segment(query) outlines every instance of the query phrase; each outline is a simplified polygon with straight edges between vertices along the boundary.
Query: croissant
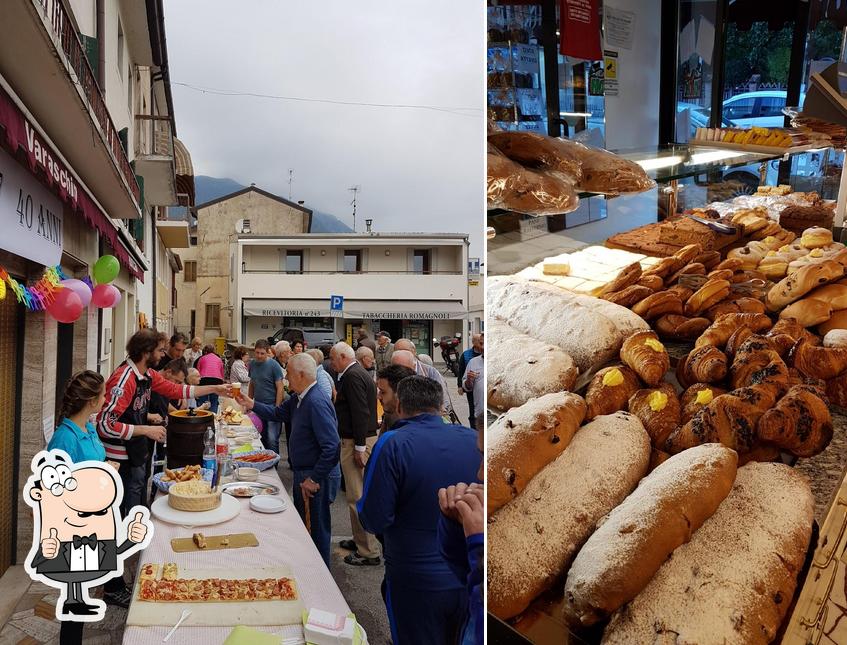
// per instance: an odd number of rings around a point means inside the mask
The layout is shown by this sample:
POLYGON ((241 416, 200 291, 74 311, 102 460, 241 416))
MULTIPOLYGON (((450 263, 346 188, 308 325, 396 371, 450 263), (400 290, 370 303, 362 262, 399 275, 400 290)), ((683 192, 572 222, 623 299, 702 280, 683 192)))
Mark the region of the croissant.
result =
POLYGON ((602 297, 607 294, 622 290, 636 283, 642 275, 642 268, 637 261, 623 268, 620 272, 613 280, 608 283, 599 291, 598 295, 602 297))
POLYGON ((638 418, 642 423, 650 436, 652 445, 657 448, 663 446, 667 438, 680 424, 681 409, 679 400, 673 386, 667 382, 663 382, 653 389, 640 389, 631 396, 628 402, 629 412, 638 418))
POLYGON ((727 342, 724 350, 731 362, 734 358, 740 346, 751 336, 756 333, 748 327, 744 326, 741 326, 732 334, 727 342))
POLYGON ((773 350, 768 340, 760 335, 752 335, 743 342, 736 352, 730 371, 730 383, 734 389, 766 383, 773 385, 780 396, 788 389, 789 374, 787 366, 777 352, 773 350))
POLYGON ((689 318, 683 315, 673 314, 666 314, 657 319, 653 324, 660 337, 676 340, 693 340, 699 337, 702 333, 709 325, 710 321, 705 318, 689 318))
POLYGON ((721 302, 711 307, 706 311, 705 316, 713 322, 720 315, 726 313, 765 313, 766 309, 764 303, 757 299, 748 297, 744 297, 734 300, 721 302))
POLYGON ((653 290, 645 286, 634 284, 619 291, 607 293, 599 297, 613 303, 628 308, 643 300, 652 294, 653 290))
POLYGON ((694 290, 685 286, 677 284, 667 289, 667 293, 675 294, 684 304, 693 294, 694 290))
POLYGON ((723 380, 727 374, 728 362, 726 355, 716 347, 709 345, 694 349, 678 363, 676 375, 681 386, 686 388, 695 383, 701 382, 706 383, 714 383, 723 380))
POLYGON ((709 280, 686 301, 684 313, 689 316, 696 316, 710 307, 716 304, 727 297, 730 293, 730 282, 726 280, 709 280))
POLYGON ((668 353, 653 331, 644 331, 633 334, 624 341, 620 353, 620 357, 624 364, 633 369, 646 384, 656 387, 662 379, 670 366, 670 361, 668 353))
POLYGON ((847 371, 847 348, 836 348, 813 345, 810 341, 804 338, 797 341, 789 353, 789 363, 805 376, 827 380, 838 376, 847 371))
POLYGON ((780 318, 774 325, 765 335, 771 343, 773 347, 781 356, 785 357, 793 345, 801 338, 810 339, 813 337, 811 333, 795 319, 789 318, 780 318))
POLYGON ((770 384, 761 384, 740 389, 717 397, 695 414, 693 418, 671 434, 665 444, 665 450, 673 454, 704 443, 721 443, 739 453, 739 458, 754 449, 757 439, 755 430, 757 422, 768 409, 774 405, 777 399, 776 389, 770 384))
POLYGON ((695 383, 685 390, 680 398, 681 413, 680 420, 682 424, 687 423, 701 409, 712 401, 716 397, 726 393, 726 390, 707 383, 695 383))
POLYGON ((745 326, 757 332, 771 328, 773 323, 767 315, 759 313, 729 313, 720 315, 695 343, 695 347, 706 345, 713 345, 720 348, 724 348, 730 336, 740 327, 745 326))
POLYGON ((757 429, 760 438, 800 457, 810 457, 823 451, 833 438, 833 428, 832 419, 826 402, 822 399, 823 393, 819 389, 809 385, 798 385, 791 388, 782 399, 777 402, 776 407, 767 411, 760 420, 757 429))
POLYGON ((609 414, 626 409, 629 398, 641 387, 638 377, 634 371, 625 365, 617 365, 601 369, 589 383, 585 397, 587 408, 586 420, 590 421, 597 416, 609 414))

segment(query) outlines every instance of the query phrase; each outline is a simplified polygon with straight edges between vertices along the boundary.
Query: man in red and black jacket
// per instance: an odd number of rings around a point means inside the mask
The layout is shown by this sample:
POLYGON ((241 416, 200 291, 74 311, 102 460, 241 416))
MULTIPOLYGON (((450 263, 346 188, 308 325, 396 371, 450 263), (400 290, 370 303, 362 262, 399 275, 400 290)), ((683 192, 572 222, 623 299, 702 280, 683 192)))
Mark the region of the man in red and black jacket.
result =
POLYGON ((97 418, 97 430, 105 445, 107 459, 118 461, 120 465, 119 472, 123 481, 124 493, 122 508, 124 512, 138 504, 146 504, 146 485, 147 462, 150 457, 148 440, 164 442, 166 435, 164 426, 148 425, 147 416, 152 391, 171 399, 193 398, 209 394, 228 395, 229 385, 192 386, 175 384, 167 380, 153 369, 164 356, 167 336, 153 329, 141 329, 132 336, 126 346, 127 358, 107 380, 105 403, 97 418))

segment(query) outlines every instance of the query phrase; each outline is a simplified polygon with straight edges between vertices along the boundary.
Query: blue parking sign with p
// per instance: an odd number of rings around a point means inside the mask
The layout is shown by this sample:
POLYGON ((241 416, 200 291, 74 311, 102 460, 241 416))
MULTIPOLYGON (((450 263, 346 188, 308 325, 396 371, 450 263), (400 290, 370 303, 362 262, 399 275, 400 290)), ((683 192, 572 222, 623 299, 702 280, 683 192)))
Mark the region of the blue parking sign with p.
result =
POLYGON ((330 311, 343 311, 343 303, 344 299, 343 296, 332 295, 330 299, 330 311))

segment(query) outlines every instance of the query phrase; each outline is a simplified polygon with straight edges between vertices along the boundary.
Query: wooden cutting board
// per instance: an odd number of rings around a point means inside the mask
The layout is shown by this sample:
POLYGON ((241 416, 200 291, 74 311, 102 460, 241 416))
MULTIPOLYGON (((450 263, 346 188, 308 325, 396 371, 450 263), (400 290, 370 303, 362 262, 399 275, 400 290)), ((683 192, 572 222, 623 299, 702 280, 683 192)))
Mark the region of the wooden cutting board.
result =
POLYGON ((240 534, 218 535, 204 535, 207 547, 201 549, 193 542, 193 537, 181 538, 172 538, 171 543, 172 549, 178 553, 216 550, 223 549, 231 549, 258 546, 258 541, 256 537, 253 533, 238 533, 240 534), (221 544, 226 539, 228 540, 228 544, 221 544))
MULTIPOLYGON (((126 621, 126 625, 147 626, 155 625, 174 626, 179 619, 183 609, 190 609, 191 613, 182 624, 186 626, 232 626, 240 624, 255 626, 301 624, 304 607, 299 587, 295 581, 298 597, 295 601, 274 600, 270 601, 217 602, 195 603, 139 601, 137 596, 141 577, 137 577, 126 621)), ((235 579, 293 577, 290 567, 284 565, 271 567, 231 568, 226 569, 214 568, 180 569, 179 577, 190 579, 221 578, 235 579)))

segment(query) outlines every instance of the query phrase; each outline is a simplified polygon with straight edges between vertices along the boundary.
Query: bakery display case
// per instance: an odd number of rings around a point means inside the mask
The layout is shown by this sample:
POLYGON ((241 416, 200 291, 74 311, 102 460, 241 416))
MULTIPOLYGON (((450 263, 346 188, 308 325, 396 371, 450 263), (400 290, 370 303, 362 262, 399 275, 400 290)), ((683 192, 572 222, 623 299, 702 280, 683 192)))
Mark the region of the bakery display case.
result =
POLYGON ((839 240, 834 195, 772 182, 772 164, 798 165, 800 156, 827 151, 759 152, 682 145, 622 152, 603 159, 605 185, 585 189, 596 176, 593 153, 518 132, 489 135, 489 144, 516 166, 489 174, 490 205, 486 297, 489 426, 487 435, 489 643, 799 642, 837 643, 843 606, 847 515, 843 481, 847 442, 847 249, 839 240), (569 196, 562 212, 539 216, 526 212, 531 207, 546 208, 558 196, 548 193, 563 176, 570 177, 576 201, 569 196), (743 168, 756 168, 760 182, 753 191, 726 191, 726 177, 743 168), (637 172, 619 160, 636 163, 642 174, 639 183, 625 183, 620 174, 637 172))

